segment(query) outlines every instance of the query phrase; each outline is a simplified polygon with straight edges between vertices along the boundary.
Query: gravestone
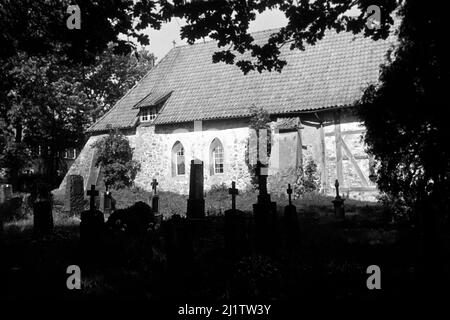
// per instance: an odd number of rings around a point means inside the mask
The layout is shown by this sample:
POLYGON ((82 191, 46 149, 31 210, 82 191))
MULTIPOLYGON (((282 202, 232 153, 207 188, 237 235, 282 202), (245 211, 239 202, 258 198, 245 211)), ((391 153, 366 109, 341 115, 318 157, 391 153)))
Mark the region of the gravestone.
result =
POLYGON ((229 193, 232 198, 232 209, 225 211, 225 246, 227 257, 232 260, 236 260, 244 255, 246 251, 246 230, 245 225, 244 212, 236 209, 236 197, 238 194, 238 190, 235 186, 235 182, 233 180, 232 185, 229 189, 229 193))
POLYGON ((12 197, 12 186, 9 184, 0 184, 0 233, 4 232, 3 231, 3 225, 5 218, 4 216, 5 212, 10 210, 10 203, 9 203, 12 197))
POLYGON ((95 185, 91 185, 91 189, 87 191, 87 194, 90 198, 90 205, 89 210, 83 211, 81 212, 80 235, 80 239, 82 247, 87 251, 95 254, 95 252, 100 246, 103 234, 104 224, 104 216, 102 212, 96 209, 95 204, 96 197, 99 193, 98 190, 95 190, 95 185))
POLYGON ((187 217, 191 219, 201 219, 205 217, 205 211, 204 188, 203 163, 202 161, 196 160, 191 160, 190 173, 189 196, 187 203, 187 217))
POLYGON ((10 206, 8 204, 12 196, 12 186, 9 184, 0 184, 0 241, 4 233, 3 232, 4 216, 4 211, 6 211, 6 208, 10 206))
POLYGON ((287 195, 288 193, 288 200, 289 202, 284 211, 284 218, 286 234, 286 245, 288 250, 291 251, 297 246, 299 239, 299 223, 296 208, 292 203, 291 195, 293 191, 290 184, 288 184, 287 195))
POLYGON ((335 179, 336 196, 334 200, 332 202, 334 206, 335 214, 336 217, 341 219, 345 219, 345 212, 344 203, 345 199, 341 198, 339 194, 339 181, 335 179))
POLYGON ((68 180, 66 185, 65 202, 65 211, 68 211, 70 215, 79 215, 84 209, 84 192, 83 177, 79 175, 69 175, 68 180))
POLYGON ((53 232, 54 222, 53 224, 52 206, 51 195, 48 186, 44 185, 38 185, 36 192, 36 198, 33 204, 33 232, 35 236, 43 236, 51 234, 53 232))
POLYGON ((3 203, 4 203, 12 198, 12 185, 8 184, 0 184, 0 204, 3 203))
POLYGON ((156 179, 153 179, 151 184, 152 186, 153 196, 152 194, 152 199, 151 204, 152 202, 152 207, 155 219, 155 223, 156 225, 160 225, 162 221, 162 215, 159 211, 159 196, 157 192, 157 185, 159 184, 156 179))
POLYGON ((267 167, 265 167, 258 162, 256 173, 258 177, 258 185, 259 193, 257 199, 258 199, 257 203, 253 205, 254 218, 255 224, 255 249, 260 253, 271 255, 274 254, 277 247, 277 233, 276 202, 272 202, 270 196, 267 192, 267 167))

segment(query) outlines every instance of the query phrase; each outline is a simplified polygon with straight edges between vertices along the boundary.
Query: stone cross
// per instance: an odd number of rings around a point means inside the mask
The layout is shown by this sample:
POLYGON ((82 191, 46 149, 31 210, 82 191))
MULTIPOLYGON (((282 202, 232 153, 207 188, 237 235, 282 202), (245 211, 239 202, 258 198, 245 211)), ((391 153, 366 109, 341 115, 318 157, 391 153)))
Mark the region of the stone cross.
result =
POLYGON ((345 199, 342 199, 339 194, 339 184, 338 180, 335 181, 336 195, 335 200, 332 201, 335 211, 335 216, 344 219, 345 217, 345 212, 344 203, 345 199))
POLYGON ((340 198, 339 193, 339 182, 336 178, 335 182, 336 194, 336 198, 340 198))
POLYGON ((291 196, 291 195, 293 191, 291 188, 291 186, 289 183, 288 186, 287 192, 289 201, 289 205, 292 205, 291 196))
POLYGON ((234 180, 233 182, 232 180, 232 186, 233 187, 229 188, 229 193, 232 197, 232 210, 236 210, 236 195, 238 195, 238 189, 236 189, 234 180))
POLYGON ((95 197, 99 195, 99 191, 97 190, 95 190, 95 185, 91 185, 91 189, 87 191, 87 195, 90 196, 90 210, 95 210, 95 197))
POLYGON ((156 179, 153 179, 151 183, 152 188, 153 192, 153 194, 156 194, 157 192, 157 185, 159 184, 156 179))

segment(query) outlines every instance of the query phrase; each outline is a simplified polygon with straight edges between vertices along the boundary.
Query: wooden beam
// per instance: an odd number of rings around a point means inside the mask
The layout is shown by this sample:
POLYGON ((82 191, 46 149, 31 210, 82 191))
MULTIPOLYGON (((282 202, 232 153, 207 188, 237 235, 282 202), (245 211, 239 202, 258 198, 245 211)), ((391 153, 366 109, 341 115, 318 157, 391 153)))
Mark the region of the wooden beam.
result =
POLYGON ((302 127, 300 119, 301 118, 297 118, 297 145, 296 164, 296 169, 300 169, 299 168, 303 169, 303 154, 302 135, 302 131, 301 133, 302 127))
POLYGON ((341 137, 341 143, 342 147, 353 165, 358 175, 362 182, 363 186, 367 187, 368 185, 369 187, 368 179, 364 174, 360 168, 356 160, 348 146, 347 146, 345 142, 341 137))
POLYGON ((334 118, 335 126, 334 131, 335 135, 336 157, 336 168, 337 178, 339 182, 343 187, 344 184, 343 172, 342 157, 342 150, 341 141, 342 143, 341 134, 340 117, 340 113, 341 112, 337 111, 334 114, 334 118))
POLYGON ((326 150, 325 139, 323 123, 319 128, 320 138, 320 142, 321 168, 322 166, 321 174, 321 178, 322 192, 326 194, 328 190, 328 178, 327 165, 326 150))
MULTIPOLYGON (((362 134, 366 132, 366 130, 364 129, 360 129, 358 130, 353 130, 341 131, 341 136, 357 134, 362 134)), ((328 132, 324 135, 328 137, 331 136, 335 136, 335 132, 328 132)))

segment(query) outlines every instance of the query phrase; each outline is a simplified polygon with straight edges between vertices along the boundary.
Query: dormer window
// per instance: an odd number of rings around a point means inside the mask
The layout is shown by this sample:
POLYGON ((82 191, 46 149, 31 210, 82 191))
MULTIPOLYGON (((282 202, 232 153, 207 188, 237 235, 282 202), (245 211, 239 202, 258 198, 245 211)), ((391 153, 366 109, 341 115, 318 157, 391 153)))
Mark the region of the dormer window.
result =
POLYGON ((157 118, 159 111, 161 111, 165 103, 169 98, 172 92, 173 91, 167 92, 161 92, 155 91, 157 92, 151 92, 132 108, 134 109, 140 109, 139 115, 139 119, 141 123, 151 123, 157 118))
POLYGON ((141 109, 140 118, 140 122, 151 122, 155 120, 157 116, 158 112, 158 108, 155 106, 153 107, 146 107, 141 109))

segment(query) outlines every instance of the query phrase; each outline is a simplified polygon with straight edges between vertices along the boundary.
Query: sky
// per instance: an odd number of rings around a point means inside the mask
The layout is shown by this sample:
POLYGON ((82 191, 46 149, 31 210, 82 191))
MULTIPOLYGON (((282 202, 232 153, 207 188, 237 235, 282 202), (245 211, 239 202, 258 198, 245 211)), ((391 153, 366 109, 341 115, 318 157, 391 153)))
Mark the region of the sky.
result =
MULTIPOLYGON (((150 45, 145 47, 148 51, 152 53, 157 57, 157 61, 161 60, 174 46, 173 42, 174 40, 177 46, 187 44, 186 40, 182 40, 180 37, 180 27, 184 25, 183 21, 177 18, 170 20, 170 22, 163 25, 160 30, 148 29, 146 31, 150 39, 150 45)), ((265 12, 257 15, 255 20, 250 23, 249 31, 253 32, 285 26, 288 21, 282 12, 278 10, 266 10, 265 12)))

